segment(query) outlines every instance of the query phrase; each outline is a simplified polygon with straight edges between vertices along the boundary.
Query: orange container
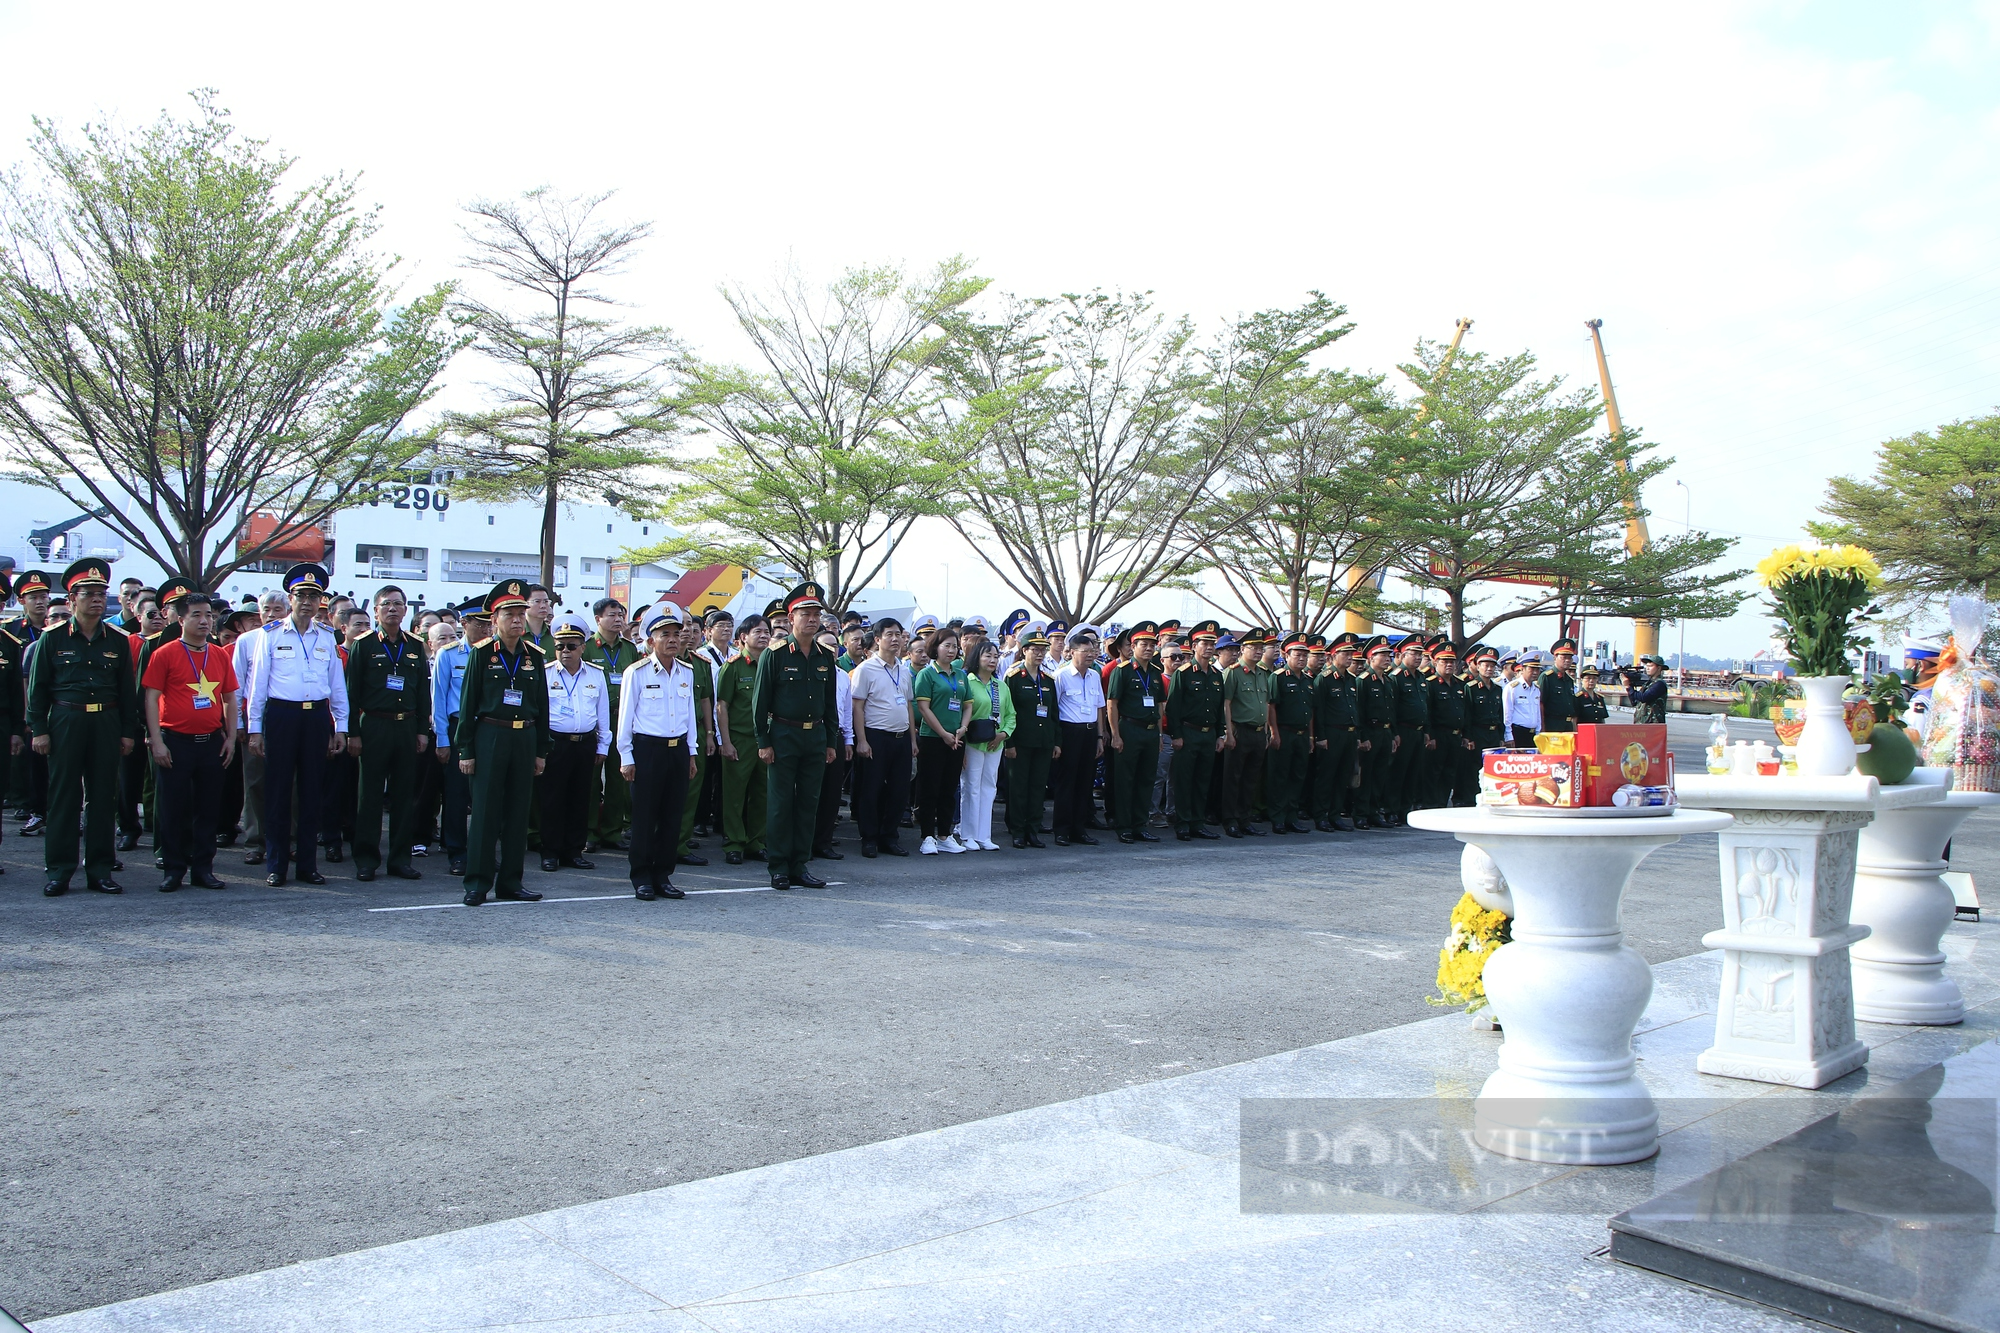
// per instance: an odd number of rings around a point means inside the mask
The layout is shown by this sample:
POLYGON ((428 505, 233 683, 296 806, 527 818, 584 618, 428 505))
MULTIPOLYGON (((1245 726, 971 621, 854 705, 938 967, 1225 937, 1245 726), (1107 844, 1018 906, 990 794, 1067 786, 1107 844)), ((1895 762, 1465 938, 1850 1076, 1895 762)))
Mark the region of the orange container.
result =
POLYGON ((1577 754, 1583 765, 1583 793, 1577 804, 1585 806, 1610 806, 1612 793, 1626 784, 1649 786, 1671 785, 1673 778, 1671 756, 1667 747, 1667 727, 1662 724, 1630 725, 1604 724, 1582 724, 1577 727, 1577 754))

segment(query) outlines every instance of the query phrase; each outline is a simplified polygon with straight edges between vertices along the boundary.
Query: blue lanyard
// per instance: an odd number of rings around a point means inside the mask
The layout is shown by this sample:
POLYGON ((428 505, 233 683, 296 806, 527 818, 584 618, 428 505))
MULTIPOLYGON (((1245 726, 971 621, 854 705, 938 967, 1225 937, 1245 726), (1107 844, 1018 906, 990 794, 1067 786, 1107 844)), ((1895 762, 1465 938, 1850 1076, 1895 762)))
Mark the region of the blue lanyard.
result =
POLYGON ((203 684, 207 683, 205 668, 208 657, 210 646, 205 643, 200 665, 196 663, 193 653, 188 648, 185 640, 177 640, 187 656, 191 670, 194 671, 198 682, 203 684))
POLYGON ((508 670, 508 687, 518 691, 517 677, 526 660, 526 650, 524 645, 519 651, 517 656, 510 665, 506 651, 500 647, 496 638, 494 645, 494 655, 508 670))
POLYGON ((383 652, 389 659, 393 674, 400 675, 400 659, 407 648, 407 641, 400 641, 396 644, 394 654, 390 653, 389 646, 385 638, 383 644, 383 652))
MULTIPOLYGON (((556 677, 563 686, 567 702, 572 712, 574 707, 574 685, 567 672, 558 665, 556 677)), ((580 668, 576 676, 581 677, 580 668)))

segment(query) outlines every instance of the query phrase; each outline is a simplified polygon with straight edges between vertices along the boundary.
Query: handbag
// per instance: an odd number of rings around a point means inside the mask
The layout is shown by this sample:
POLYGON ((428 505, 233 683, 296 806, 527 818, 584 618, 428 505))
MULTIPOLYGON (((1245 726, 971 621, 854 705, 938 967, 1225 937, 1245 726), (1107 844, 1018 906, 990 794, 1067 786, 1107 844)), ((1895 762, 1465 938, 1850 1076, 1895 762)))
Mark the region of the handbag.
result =
POLYGON ((997 738, 997 721, 990 716, 973 720, 969 725, 966 734, 966 741, 973 743, 991 743, 997 738))

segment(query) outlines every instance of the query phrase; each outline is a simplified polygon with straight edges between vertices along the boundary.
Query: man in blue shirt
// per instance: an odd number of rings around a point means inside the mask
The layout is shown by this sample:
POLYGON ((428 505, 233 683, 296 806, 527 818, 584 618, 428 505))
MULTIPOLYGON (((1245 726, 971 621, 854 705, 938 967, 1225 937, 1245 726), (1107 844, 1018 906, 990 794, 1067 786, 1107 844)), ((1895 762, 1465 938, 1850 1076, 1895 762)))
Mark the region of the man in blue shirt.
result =
POLYGON ((433 721, 437 731, 436 760, 443 765, 443 797, 442 838, 449 863, 449 873, 455 877, 463 877, 467 843, 467 828, 470 806, 470 781, 452 760, 451 738, 456 730, 463 680, 472 649, 490 638, 490 619, 482 601, 477 599, 457 608, 466 637, 439 652, 432 665, 433 721))

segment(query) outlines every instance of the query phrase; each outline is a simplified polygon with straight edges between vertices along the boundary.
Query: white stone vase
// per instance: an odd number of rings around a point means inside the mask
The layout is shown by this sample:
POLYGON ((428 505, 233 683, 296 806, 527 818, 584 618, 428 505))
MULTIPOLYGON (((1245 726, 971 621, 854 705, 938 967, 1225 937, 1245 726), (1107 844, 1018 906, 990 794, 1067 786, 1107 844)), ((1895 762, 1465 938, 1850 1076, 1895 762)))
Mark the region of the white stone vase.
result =
POLYGON ((1872 935, 1852 949, 1856 1017, 1862 1021, 1889 1024, 1950 1026, 1964 1021, 1965 1009, 1961 989, 1945 972, 1946 957, 1940 944, 1955 915, 1955 899, 1940 875, 1948 868, 1943 852, 1965 819, 1977 810, 2000 805, 2000 793, 1950 792, 1941 803, 1885 813, 1860 835, 1852 919, 1871 928, 1872 935))
POLYGON ((1802 777, 1839 777, 1851 773, 1855 767, 1857 748, 1846 723, 1843 696, 1851 681, 1849 676, 1798 677, 1807 702, 1805 724, 1796 746, 1798 775, 1802 777))

